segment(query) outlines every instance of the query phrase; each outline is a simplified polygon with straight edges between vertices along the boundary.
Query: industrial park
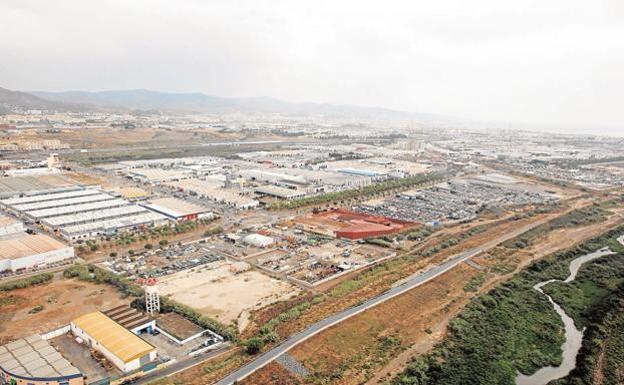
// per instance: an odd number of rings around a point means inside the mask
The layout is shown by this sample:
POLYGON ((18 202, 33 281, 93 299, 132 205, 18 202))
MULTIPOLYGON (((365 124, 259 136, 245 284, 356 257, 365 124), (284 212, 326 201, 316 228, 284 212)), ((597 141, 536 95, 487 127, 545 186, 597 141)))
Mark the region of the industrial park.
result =
MULTIPOLYGON (((601 151, 602 160, 590 148, 604 148, 603 138, 576 142, 578 156, 569 160, 549 154, 502 157, 491 136, 484 148, 475 139, 466 147, 461 136, 418 128, 396 139, 369 139, 364 130, 352 136, 351 143, 329 144, 313 130, 314 140, 304 132, 294 141, 272 137, 270 150, 262 140, 241 150, 228 141, 202 146, 208 154, 216 147, 226 149, 220 154, 176 157, 147 156, 143 159, 125 160, 126 153, 113 148, 90 159, 90 149, 77 148, 5 150, 0 203, 0 265, 6 285, 20 281, 83 288, 64 300, 69 306, 60 318, 50 313, 61 297, 56 290, 24 312, 20 322, 30 324, 45 316, 46 322, 35 335, 12 328, 0 334, 9 343, 2 346, 1 366, 7 378, 92 384, 140 382, 176 368, 186 368, 215 357, 236 357, 236 346, 245 346, 241 358, 252 357, 251 340, 269 347, 287 336, 281 328, 317 307, 317 315, 299 326, 315 325, 331 302, 345 300, 335 308, 346 312, 359 291, 360 277, 404 265, 394 286, 384 283, 359 299, 373 301, 380 287, 401 289, 400 282, 411 282, 447 256, 462 255, 479 239, 493 239, 495 249, 517 235, 504 233, 515 223, 530 228, 575 209, 581 211, 592 202, 619 201, 618 190, 624 183, 620 178, 617 153, 601 151), (579 174, 567 167, 565 162, 588 163, 596 175, 575 186, 579 174), (111 299, 94 301, 101 285, 111 285, 111 299), (519 163, 535 165, 538 161, 551 163, 549 175, 519 163), (275 316, 286 304, 297 311, 275 316), (414 252, 418 256, 416 265, 404 266, 414 252), (31 364, 30 357, 37 354, 42 364, 31 364)), ((309 373, 311 369, 297 348, 292 355, 285 354, 286 369, 309 373)), ((478 275, 507 263, 475 257, 469 262, 478 275)), ((4 132, 39 132, 40 126, 4 116, 13 126, 4 132)), ((72 117, 72 126, 63 126, 62 114, 56 114, 60 142, 80 121, 72 117)), ((604 224, 611 227, 620 221, 618 214, 604 224)), ((539 141, 558 140, 558 136, 544 136, 539 141)), ((519 142, 534 136, 517 134, 519 142)), ((274 363, 258 371, 275 370, 274 363)), ((140 120, 132 123, 136 128, 146 124, 140 120)), ((254 135, 273 135, 260 129, 254 135)), ((7 296, 9 309, 17 304, 7 296)), ((138 130, 109 126, 110 130, 138 130)))
POLYGON ((621 107, 624 7, 615 0, 595 3, 557 0, 543 3, 397 1, 390 4, 362 1, 145 1, 0 1, 0 279, 0 385, 623 385, 624 379, 624 122, 621 107))

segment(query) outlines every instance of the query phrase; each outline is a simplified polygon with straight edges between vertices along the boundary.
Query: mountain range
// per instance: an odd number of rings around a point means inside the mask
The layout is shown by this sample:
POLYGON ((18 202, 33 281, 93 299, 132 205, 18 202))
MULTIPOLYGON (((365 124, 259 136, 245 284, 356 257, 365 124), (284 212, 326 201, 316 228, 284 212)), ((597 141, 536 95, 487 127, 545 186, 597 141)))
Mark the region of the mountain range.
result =
POLYGON ((8 109, 12 106, 18 106, 24 109, 43 109, 65 111, 107 111, 130 112, 138 110, 143 111, 156 111, 166 113, 209 113, 213 114, 238 113, 250 114, 259 113, 278 113, 295 116, 316 116, 368 119, 393 120, 417 120, 421 121, 440 120, 442 117, 431 114, 413 113, 382 108, 318 103, 294 103, 267 97, 236 98, 212 96, 201 93, 176 93, 160 92, 142 89, 92 92, 82 91, 49 92, 43 91, 21 92, 0 88, 0 108, 8 109))

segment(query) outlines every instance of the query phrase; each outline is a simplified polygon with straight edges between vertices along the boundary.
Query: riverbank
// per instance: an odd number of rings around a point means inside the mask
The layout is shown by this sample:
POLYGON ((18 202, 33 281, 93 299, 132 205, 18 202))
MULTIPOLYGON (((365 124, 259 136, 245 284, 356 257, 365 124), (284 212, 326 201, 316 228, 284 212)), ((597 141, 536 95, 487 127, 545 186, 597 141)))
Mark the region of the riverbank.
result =
MULTIPOLYGON (((392 385, 414 384, 514 384, 518 370, 525 375, 533 374, 542 367, 562 365, 562 347, 565 337, 564 324, 546 296, 532 289, 537 283, 554 279, 564 281, 570 274, 570 262, 579 257, 616 243, 624 228, 619 228, 584 243, 580 246, 558 253, 534 263, 508 282, 500 285, 486 294, 475 298, 449 326, 449 334, 444 341, 428 354, 415 358, 404 372, 391 381, 392 385)), ((553 288, 546 286, 543 290, 563 304, 562 308, 567 311, 573 301, 564 301, 559 282, 553 282, 553 288), (553 295, 556 290, 561 296, 553 295)), ((588 268, 601 263, 602 258, 581 267, 577 280, 565 285, 577 284, 580 291, 589 286, 583 278, 588 268)), ((602 257, 610 261, 623 260, 615 255, 602 257)), ((576 321, 575 312, 570 310, 571 317, 576 321)), ((574 299, 573 292, 568 292, 569 298, 574 299)), ((593 295, 588 288, 587 299, 593 295)), ((583 307, 580 300, 575 305, 583 307)))

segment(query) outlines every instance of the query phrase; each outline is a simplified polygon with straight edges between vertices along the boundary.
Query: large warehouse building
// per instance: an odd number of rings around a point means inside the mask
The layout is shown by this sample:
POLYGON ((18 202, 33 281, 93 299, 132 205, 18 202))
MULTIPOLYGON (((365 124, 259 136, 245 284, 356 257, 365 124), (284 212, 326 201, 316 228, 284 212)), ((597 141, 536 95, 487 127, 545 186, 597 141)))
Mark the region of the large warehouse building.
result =
POLYGON ((31 221, 38 222, 48 230, 57 232, 65 238, 72 241, 104 235, 111 235, 123 230, 131 230, 137 228, 163 224, 167 222, 166 217, 111 194, 92 188, 49 193, 0 200, 0 206, 12 213, 31 221))
POLYGON ((156 349, 151 345, 100 311, 97 311, 92 313, 86 314, 70 322, 71 331, 74 335, 81 338, 89 347, 98 351, 104 355, 107 359, 123 372, 126 373, 140 368, 156 359, 156 349))
POLYGON ((80 371, 75 367, 47 342, 38 335, 33 335, 24 339, 20 339, 0 347, 0 384, 12 384, 49 385, 53 384, 64 385, 84 385, 84 378, 80 371))
POLYGON ((74 258, 74 249, 46 235, 38 234, 17 233, 11 235, 0 237, 0 271, 16 271, 49 265, 74 258))
POLYGON ((0 237, 7 235, 18 233, 25 231, 25 228, 22 222, 11 217, 0 215, 0 237))
POLYGON ((141 205, 144 207, 153 211, 164 215, 173 220, 178 221, 214 218, 214 214, 207 208, 181 199, 173 198, 160 198, 151 200, 149 203, 141 205))

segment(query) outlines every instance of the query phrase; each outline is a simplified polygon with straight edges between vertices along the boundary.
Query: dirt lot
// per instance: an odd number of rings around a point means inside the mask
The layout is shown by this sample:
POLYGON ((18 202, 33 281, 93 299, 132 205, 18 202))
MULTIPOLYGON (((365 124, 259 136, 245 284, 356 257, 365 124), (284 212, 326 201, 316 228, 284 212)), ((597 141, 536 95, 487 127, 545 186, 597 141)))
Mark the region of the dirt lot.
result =
POLYGON ((0 339, 15 339, 38 333, 50 331, 67 324, 73 319, 88 312, 112 307, 127 303, 129 301, 120 298, 118 292, 112 287, 105 285, 98 285, 80 281, 56 278, 50 283, 33 287, 0 293, 0 339), (44 306, 42 310, 36 313, 33 309, 40 305, 44 306))
POLYGON ((216 267, 196 268, 188 271, 184 271, 159 279, 159 286, 162 295, 171 295, 175 300, 192 307, 204 315, 216 318, 227 324, 236 319, 244 310, 248 311, 295 295, 300 291, 296 287, 286 282, 274 279, 253 270, 237 274, 230 272, 230 263, 223 263, 216 267))

